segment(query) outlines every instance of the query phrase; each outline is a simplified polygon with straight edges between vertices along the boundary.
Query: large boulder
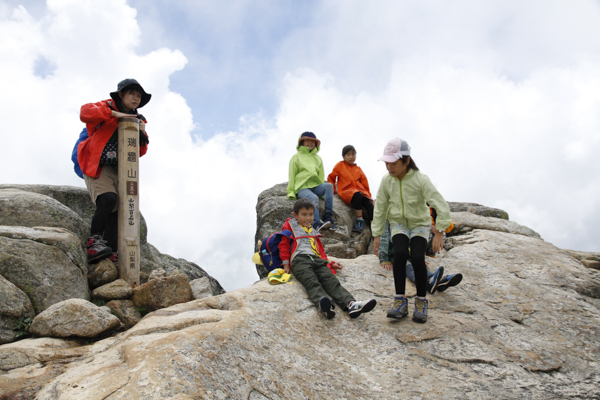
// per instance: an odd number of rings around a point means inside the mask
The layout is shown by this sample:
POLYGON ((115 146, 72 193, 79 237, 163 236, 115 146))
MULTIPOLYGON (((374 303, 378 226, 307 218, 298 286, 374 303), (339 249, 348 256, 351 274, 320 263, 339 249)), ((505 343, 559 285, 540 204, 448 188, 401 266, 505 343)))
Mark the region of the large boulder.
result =
MULTIPOLYGON (((128 331, 90 345, 64 340, 62 347, 40 339, 22 341, 0 346, 0 360, 9 366, 0 377, 0 388, 9 388, 14 393, 34 393, 37 400, 94 398, 127 399, 133 398, 160 399, 170 398, 295 399, 341 398, 355 399, 436 398, 463 399, 579 399, 600 397, 600 273, 585 266, 565 252, 534 236, 479 228, 448 238, 445 250, 429 263, 432 270, 443 264, 448 273, 462 272, 464 280, 457 286, 428 297, 431 304, 427 324, 414 323, 408 318, 397 322, 386 318, 387 309, 392 305, 394 289, 392 273, 382 269, 375 255, 364 255, 352 260, 339 260, 344 266, 339 275, 340 282, 358 299, 377 298, 378 304, 373 311, 354 320, 338 309, 335 319, 327 320, 308 299, 305 290, 297 282, 270 286, 266 280, 222 295, 185 303, 150 313, 128 331), (65 370, 53 378, 48 367, 59 364, 65 370), (28 377, 39 376, 34 383, 28 377)), ((413 308, 414 285, 406 284, 411 313, 413 308)))
POLYGON ((142 318, 141 314, 135 306, 131 300, 114 300, 107 302, 105 306, 109 308, 112 314, 116 316, 120 320, 123 325, 123 329, 129 329, 137 324, 142 318))
POLYGON ((179 273, 162 278, 153 279, 133 289, 131 299, 136 307, 143 308, 147 311, 153 311, 171 306, 177 304, 187 302, 191 300, 191 291, 189 283, 189 279, 186 274, 179 273))
POLYGON ((503 210, 489 207, 481 205, 476 203, 460 202, 448 202, 449 207, 452 212, 467 212, 485 217, 493 217, 506 220, 509 220, 509 216, 507 212, 503 210))
POLYGON ((90 300, 86 271, 82 269, 81 260, 82 247, 80 241, 71 233, 63 229, 33 228, 14 228, 8 229, 3 226, 0 230, 0 274, 11 282, 28 296, 37 314, 52 305, 67 299, 76 298, 90 300))
POLYGON ((132 293, 132 288, 129 283, 122 279, 118 279, 114 281, 104 285, 97 288, 92 291, 92 298, 97 299, 108 301, 113 300, 123 300, 128 298, 132 293))
POLYGON ((83 219, 68 207, 50 197, 32 192, 15 189, 0 189, 0 225, 12 226, 35 227, 56 227, 66 229, 73 232, 83 243, 89 235, 89 227, 83 219))
POLYGON ((95 305, 86 300, 76 299, 70 299, 53 305, 43 312, 37 315, 34 319, 29 330, 33 335, 48 337, 57 337, 61 338, 73 336, 87 338, 94 338, 108 331, 122 327, 119 319, 103 308, 95 305))
POLYGON ((489 218, 469 212, 451 212, 452 220, 455 228, 449 233, 449 236, 464 234, 476 229, 484 229, 494 231, 505 232, 526 235, 524 236, 541 237, 538 233, 529 228, 512 221, 495 217, 493 218, 489 218))
POLYGON ((109 283, 114 281, 119 278, 119 273, 116 266, 110 259, 104 259, 99 262, 94 264, 90 264, 88 270, 88 281, 90 288, 94 289, 98 287, 109 283))
MULTIPOLYGON (((330 256, 345 258, 354 258, 368 252, 371 235, 370 227, 366 226, 361 234, 353 233, 352 229, 356 222, 356 218, 354 210, 340 199, 336 193, 333 203, 333 215, 337 228, 336 230, 325 230, 320 233, 324 236, 322 240, 326 253, 330 256)), ((288 199, 286 191, 287 183, 280 183, 264 191, 259 195, 256 208, 257 214, 257 230, 255 236, 255 251, 258 251, 257 242, 274 233, 280 231, 287 218, 291 218, 294 200, 288 199)), ((261 278, 266 277, 268 273, 264 266, 256 265, 257 271, 261 278)), ((320 200, 320 207, 321 216, 324 212, 324 201, 320 200)))
MULTIPOLYGON (((95 211, 95 207, 90 198, 88 191, 84 187, 41 185, 22 185, 2 184, 0 188, 0 225, 27 226, 55 226, 67 229, 75 233, 85 243, 89 235, 91 220, 95 211), (30 207, 34 212, 24 218, 30 207)), ((140 212, 140 241, 141 251, 140 268, 142 276, 150 274, 153 269, 162 268, 169 272, 180 271, 187 275, 190 280, 206 277, 210 280, 212 294, 217 295, 225 292, 220 283, 195 263, 160 253, 156 248, 147 242, 147 226, 143 216, 140 212)), ((110 266, 106 265, 99 269, 95 265, 90 267, 90 286, 95 287, 105 284, 115 279, 110 272, 110 266)), ((86 259, 84 250, 77 258, 82 261, 86 259)))
POLYGON ((19 327, 18 323, 23 323, 26 319, 35 317, 35 313, 31 302, 25 293, 0 275, 0 344, 8 343, 18 339, 20 334, 15 328, 19 327))
MULTIPOLYGON (((8 189, 17 190, 34 193, 52 198, 70 209, 78 215, 82 219, 86 234, 86 239, 89 234, 90 224, 95 211, 95 206, 91 200, 88 190, 84 187, 80 187, 64 185, 57 186, 55 185, 35 185, 13 184, 1 184, 0 191, 8 189)), ((140 212, 140 243, 145 244, 147 240, 147 226, 142 214, 140 212)))

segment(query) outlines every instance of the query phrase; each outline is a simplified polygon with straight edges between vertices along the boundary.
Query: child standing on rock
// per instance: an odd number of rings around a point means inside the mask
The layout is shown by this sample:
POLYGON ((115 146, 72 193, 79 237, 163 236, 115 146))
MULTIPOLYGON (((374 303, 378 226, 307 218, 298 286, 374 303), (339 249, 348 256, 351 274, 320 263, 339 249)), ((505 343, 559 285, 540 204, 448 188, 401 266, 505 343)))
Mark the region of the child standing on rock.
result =
POLYGON ((282 227, 282 231, 286 230, 292 232, 292 238, 283 237, 278 247, 280 257, 286 273, 292 272, 294 276, 305 288, 309 297, 321 312, 325 313, 326 319, 332 319, 335 315, 334 309, 336 303, 344 310, 348 311, 350 318, 355 318, 364 313, 371 311, 376 305, 376 300, 372 299, 368 301, 356 301, 352 295, 342 286, 332 270, 342 270, 342 265, 335 261, 329 261, 320 239, 321 235, 312 227, 315 207, 309 199, 299 199, 294 203, 293 218, 288 218, 282 227))
POLYGON ((414 269, 417 291, 413 321, 423 323, 427 321, 428 302, 426 298, 427 288, 427 271, 425 263, 425 255, 431 222, 429 205, 437 210, 436 229, 442 233, 451 225, 450 207, 425 174, 420 172, 411 156, 410 147, 406 141, 396 138, 389 141, 384 148, 384 154, 379 160, 384 162, 389 173, 382 179, 375 204, 372 228, 374 239, 373 247, 376 255, 379 255, 380 237, 384 232, 386 219, 389 220, 394 251, 393 273, 396 293, 394 299, 394 304, 387 314, 389 318, 402 318, 408 315, 408 302, 405 296, 406 264, 409 257, 414 269))
POLYGON ((336 192, 345 203, 353 207, 356 215, 356 223, 353 229, 354 232, 362 232, 365 221, 370 222, 372 219, 374 206, 366 176, 360 167, 355 163, 356 159, 356 150, 352 145, 348 145, 343 148, 342 153, 343 161, 338 162, 328 176, 327 180, 334 186, 334 193, 336 192), (363 217, 363 207, 366 211, 364 219, 363 217))
POLYGON ((91 224, 91 234, 87 243, 88 262, 95 263, 105 258, 110 258, 116 265, 117 261, 117 235, 118 231, 117 214, 118 185, 117 164, 118 118, 136 116, 140 119, 139 128, 139 153, 140 157, 146 153, 149 142, 145 127, 146 119, 136 111, 147 104, 151 97, 135 79, 126 79, 118 83, 117 90, 110 93, 111 99, 83 105, 80 112, 80 120, 86 124, 88 138, 79 144, 77 150, 77 159, 84 176, 85 183, 96 208, 91 224))

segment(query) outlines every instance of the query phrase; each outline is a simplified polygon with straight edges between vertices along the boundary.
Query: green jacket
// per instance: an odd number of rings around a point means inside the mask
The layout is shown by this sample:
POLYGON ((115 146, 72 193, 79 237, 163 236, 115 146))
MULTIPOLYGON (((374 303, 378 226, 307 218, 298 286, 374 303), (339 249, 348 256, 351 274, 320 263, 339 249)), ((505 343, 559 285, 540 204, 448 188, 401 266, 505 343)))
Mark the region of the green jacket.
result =
POLYGON ((431 226, 430 210, 427 204, 437 210, 436 226, 438 230, 444 231, 451 225, 451 218, 449 206, 425 174, 411 169, 401 180, 389 174, 383 177, 377 194, 372 225, 372 233, 374 237, 381 236, 384 231, 386 219, 392 224, 397 223, 413 228, 420 226, 431 226))
POLYGON ((319 147, 315 147, 310 153, 307 147, 298 145, 296 154, 291 159, 289 163, 289 180, 287 188, 287 197, 291 199, 296 199, 296 195, 299 190, 306 188, 312 188, 324 183, 325 177, 323 163, 321 157, 317 154, 319 151, 319 147))

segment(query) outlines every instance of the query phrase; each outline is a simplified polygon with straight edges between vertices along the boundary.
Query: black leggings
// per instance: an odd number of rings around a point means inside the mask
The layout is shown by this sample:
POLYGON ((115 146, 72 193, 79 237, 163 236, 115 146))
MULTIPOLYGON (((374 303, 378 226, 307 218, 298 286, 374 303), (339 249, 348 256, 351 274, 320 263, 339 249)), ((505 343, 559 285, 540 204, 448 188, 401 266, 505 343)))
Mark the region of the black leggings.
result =
POLYGON ((92 219, 91 228, 91 235, 100 235, 108 242, 107 245, 115 252, 117 251, 118 243, 118 216, 117 212, 112 212, 117 202, 117 194, 110 192, 98 196, 96 200, 96 210, 92 219))
POLYGON ((360 192, 356 192, 353 196, 351 200, 351 205, 354 210, 360 210, 364 207, 366 212, 364 213, 363 218, 367 221, 372 221, 374 208, 372 200, 366 197, 360 192))
MULTIPOLYGON (((394 255, 393 270, 395 287, 397 295, 405 295, 406 263, 409 258, 409 241, 408 237, 402 234, 395 234, 392 239, 394 250, 394 255)), ((417 296, 425 297, 427 289, 427 271, 425 261, 425 253, 427 242, 426 238, 415 236, 410 241, 410 260, 413 266, 415 275, 415 283, 417 290, 417 296)))

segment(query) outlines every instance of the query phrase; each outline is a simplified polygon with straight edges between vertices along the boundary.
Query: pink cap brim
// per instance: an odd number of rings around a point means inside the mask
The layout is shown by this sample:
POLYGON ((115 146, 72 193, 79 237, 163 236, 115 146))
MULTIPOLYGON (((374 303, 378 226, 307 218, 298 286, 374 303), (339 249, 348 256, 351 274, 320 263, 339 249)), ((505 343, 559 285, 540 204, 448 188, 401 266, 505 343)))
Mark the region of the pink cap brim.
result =
POLYGON ((382 161, 391 163, 396 162, 399 158, 395 157, 397 156, 389 155, 385 155, 378 159, 378 161, 382 161))

